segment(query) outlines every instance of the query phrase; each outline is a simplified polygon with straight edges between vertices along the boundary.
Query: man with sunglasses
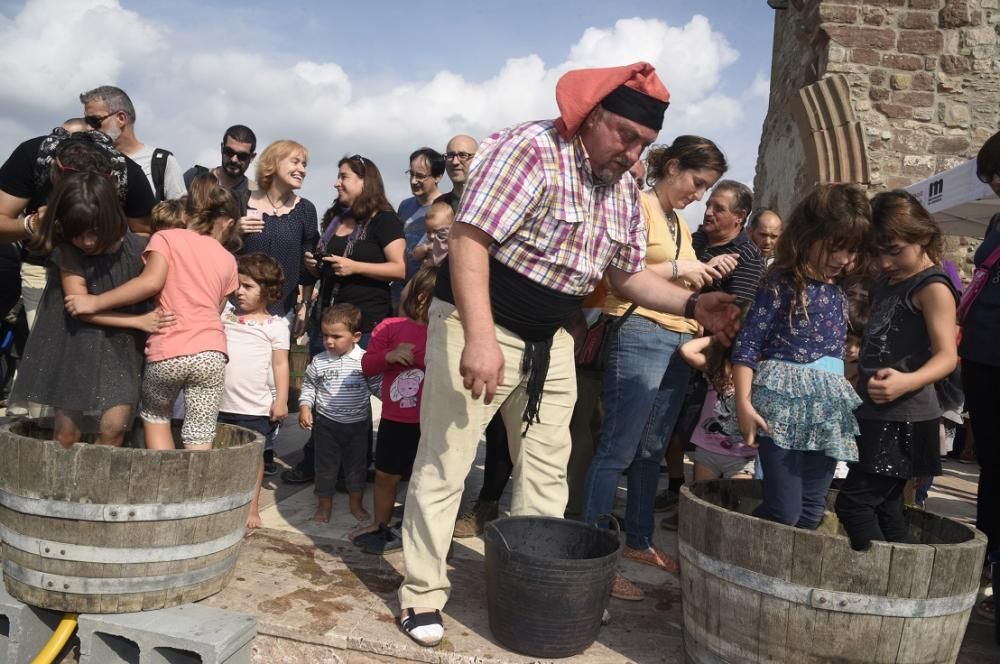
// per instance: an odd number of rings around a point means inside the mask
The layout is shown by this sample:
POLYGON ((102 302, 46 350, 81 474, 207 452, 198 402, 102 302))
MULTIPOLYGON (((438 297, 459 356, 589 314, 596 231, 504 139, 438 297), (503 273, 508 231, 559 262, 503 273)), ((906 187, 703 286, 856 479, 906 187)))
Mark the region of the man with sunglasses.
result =
POLYGON ((251 191, 256 190, 256 182, 246 177, 245 173, 255 158, 256 136, 251 129, 243 125, 233 125, 225 131, 221 147, 221 165, 211 169, 200 165, 194 166, 184 173, 184 185, 189 189, 192 181, 197 175, 211 171, 223 186, 231 190, 240 202, 242 214, 246 214, 247 204, 251 191))
POLYGON ((140 165, 154 192, 156 202, 180 198, 186 192, 180 167, 175 157, 169 150, 147 146, 136 137, 135 131, 136 113, 133 103, 125 91, 115 86, 101 86, 80 94, 80 100, 84 107, 84 119, 91 128, 107 135, 119 151, 140 165))

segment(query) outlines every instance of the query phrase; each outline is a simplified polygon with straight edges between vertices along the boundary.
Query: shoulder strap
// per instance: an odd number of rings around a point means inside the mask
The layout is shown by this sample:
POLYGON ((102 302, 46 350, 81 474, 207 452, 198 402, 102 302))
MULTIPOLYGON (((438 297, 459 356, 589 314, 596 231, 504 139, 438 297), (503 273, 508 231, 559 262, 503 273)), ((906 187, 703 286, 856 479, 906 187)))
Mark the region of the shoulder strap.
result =
POLYGON ((164 182, 166 166, 168 157, 172 154, 170 151, 160 148, 155 148, 151 160, 151 175, 154 187, 154 194, 156 202, 165 200, 164 182))
POLYGON ((989 270, 995 265, 1000 258, 1000 245, 998 245, 988 256, 980 267, 989 270))

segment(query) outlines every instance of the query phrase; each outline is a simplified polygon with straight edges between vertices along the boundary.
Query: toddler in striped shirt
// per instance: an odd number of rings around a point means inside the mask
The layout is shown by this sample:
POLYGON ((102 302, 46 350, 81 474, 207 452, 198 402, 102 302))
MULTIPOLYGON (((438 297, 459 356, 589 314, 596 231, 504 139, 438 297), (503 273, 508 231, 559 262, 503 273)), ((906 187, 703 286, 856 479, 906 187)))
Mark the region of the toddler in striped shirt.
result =
POLYGON ((321 327, 325 351, 315 356, 305 372, 299 403, 299 423, 302 428, 312 430, 315 443, 315 493, 318 497, 318 505, 313 521, 329 522, 339 467, 343 466, 346 486, 349 492, 351 513, 360 522, 370 518, 362 503, 367 470, 368 433, 370 428, 371 408, 370 395, 380 395, 380 376, 366 377, 362 374, 361 360, 365 352, 358 344, 361 336, 361 312, 356 306, 349 304, 334 304, 323 313, 321 327))

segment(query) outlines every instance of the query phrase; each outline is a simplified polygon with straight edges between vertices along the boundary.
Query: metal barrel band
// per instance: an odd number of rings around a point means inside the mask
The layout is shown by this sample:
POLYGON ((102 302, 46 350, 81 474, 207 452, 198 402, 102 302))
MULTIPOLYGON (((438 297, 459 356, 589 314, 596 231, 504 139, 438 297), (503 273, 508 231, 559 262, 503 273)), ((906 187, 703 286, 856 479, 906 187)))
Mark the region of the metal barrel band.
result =
POLYGON ((73 594, 104 595, 124 594, 178 589, 211 580, 224 574, 235 562, 238 551, 230 556, 198 570, 173 574, 140 577, 110 578, 81 577, 50 574, 27 568, 5 559, 3 563, 4 574, 26 585, 43 590, 73 594))
POLYGON ((706 555, 684 542, 679 542, 679 551, 682 559, 701 571, 729 582, 773 597, 823 610, 845 613, 907 618, 934 617, 952 615, 969 609, 975 604, 977 592, 938 598, 901 598, 872 596, 855 593, 818 589, 767 576, 706 555))
POLYGON ((24 497, 0 490, 0 505, 20 513, 49 517, 101 522, 161 521, 200 517, 227 511, 248 504, 252 498, 253 490, 249 492, 192 502, 180 503, 106 504, 73 502, 47 499, 24 497))
POLYGON ((77 562, 123 564, 166 562, 192 559, 217 553, 237 544, 242 540, 244 533, 242 528, 216 539, 194 544, 159 547, 103 547, 63 543, 31 537, 12 530, 0 523, 0 537, 6 545, 27 553, 37 555, 45 558, 77 562))

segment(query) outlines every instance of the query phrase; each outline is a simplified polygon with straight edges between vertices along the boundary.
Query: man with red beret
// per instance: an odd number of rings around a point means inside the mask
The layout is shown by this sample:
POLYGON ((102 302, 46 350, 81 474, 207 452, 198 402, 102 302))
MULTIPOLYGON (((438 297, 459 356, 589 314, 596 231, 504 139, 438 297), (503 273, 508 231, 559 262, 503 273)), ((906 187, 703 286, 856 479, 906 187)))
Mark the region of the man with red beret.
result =
POLYGON ((440 612, 450 593, 445 563, 464 482, 474 460, 479 439, 493 415, 499 410, 505 420, 514 467, 512 514, 562 516, 567 502, 566 468, 571 446, 569 425, 576 397, 573 339, 564 327, 579 311, 580 303, 606 273, 615 291, 644 307, 694 317, 712 330, 731 328, 736 314, 730 295, 693 295, 645 269, 646 234, 634 179, 624 176, 659 132, 670 95, 649 63, 641 62, 629 66, 569 71, 555 89, 560 118, 521 124, 489 136, 476 155, 449 240, 450 253, 441 268, 429 315, 425 384, 421 410, 421 437, 406 500, 403 529, 406 575, 400 590, 400 627, 420 645, 435 646, 444 637, 440 612))

